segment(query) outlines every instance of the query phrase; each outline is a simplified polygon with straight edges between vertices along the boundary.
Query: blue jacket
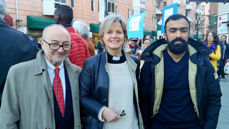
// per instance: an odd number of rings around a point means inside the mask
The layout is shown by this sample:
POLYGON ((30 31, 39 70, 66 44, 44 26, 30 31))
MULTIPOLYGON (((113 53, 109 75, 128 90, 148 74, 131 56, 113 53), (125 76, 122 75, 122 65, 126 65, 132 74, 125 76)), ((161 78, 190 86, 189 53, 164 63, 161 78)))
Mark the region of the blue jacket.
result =
MULTIPOLYGON (((82 71, 80 75, 80 101, 82 114, 83 128, 88 129, 102 129, 103 127, 103 122, 99 121, 98 118, 98 114, 100 109, 104 106, 108 106, 108 101, 109 81, 109 77, 106 68, 107 61, 107 57, 106 52, 101 53, 101 54, 91 57, 87 59, 86 60, 83 66, 82 71)), ((140 129, 143 129, 143 124, 139 106, 138 102, 137 87, 137 83, 139 72, 139 65, 140 63, 138 59, 132 56, 125 54, 126 59, 128 66, 130 69, 131 76, 134 78, 134 97, 135 103, 134 101, 137 117, 138 115, 138 120, 140 129)))
POLYGON ((23 33, 12 28, 8 25, 2 21, 0 19, 0 40, 1 44, 0 59, 0 101, 1 104, 1 99, 4 86, 6 78, 8 71, 11 66, 20 62, 22 62, 30 60, 35 58, 38 51, 38 49, 36 45, 31 41, 27 35, 23 33))
MULTIPOLYGON (((190 58, 189 65, 189 82, 190 94, 192 102, 194 106, 194 110, 198 117, 199 122, 203 129, 216 129, 220 107, 221 107, 221 92, 220 88, 219 81, 215 75, 214 77, 214 69, 208 60, 208 56, 210 53, 209 49, 201 43, 196 41, 190 38, 188 44, 188 50, 190 58)), ((140 79, 141 85, 139 88, 140 103, 140 107, 142 112, 143 121, 146 129, 149 129, 152 124, 153 117, 157 114, 160 108, 160 102, 162 97, 163 91, 164 67, 162 55, 163 51, 167 49, 167 43, 164 39, 156 41, 153 45, 152 43, 142 54, 142 59, 144 62, 143 66, 141 70, 140 79)))

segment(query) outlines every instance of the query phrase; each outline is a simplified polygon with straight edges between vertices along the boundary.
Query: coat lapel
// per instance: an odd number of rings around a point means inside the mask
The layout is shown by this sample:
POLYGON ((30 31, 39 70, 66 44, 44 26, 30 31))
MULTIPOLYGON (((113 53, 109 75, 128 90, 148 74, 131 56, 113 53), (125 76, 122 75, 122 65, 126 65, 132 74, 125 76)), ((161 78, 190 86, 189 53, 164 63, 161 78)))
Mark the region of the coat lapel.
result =
POLYGON ((54 106, 53 91, 52 87, 48 73, 47 67, 45 61, 44 53, 43 50, 40 50, 37 55, 36 59, 37 61, 37 65, 35 64, 36 67, 34 69, 34 76, 40 76, 42 80, 43 85, 45 88, 48 98, 48 99, 50 103, 51 109, 53 116, 54 118, 54 106))

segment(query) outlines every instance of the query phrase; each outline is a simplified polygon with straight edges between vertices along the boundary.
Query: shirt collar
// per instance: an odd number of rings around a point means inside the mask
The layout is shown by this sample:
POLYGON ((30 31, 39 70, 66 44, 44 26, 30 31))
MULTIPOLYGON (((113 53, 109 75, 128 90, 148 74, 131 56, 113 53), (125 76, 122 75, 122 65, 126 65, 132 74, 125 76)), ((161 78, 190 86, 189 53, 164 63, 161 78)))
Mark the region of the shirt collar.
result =
MULTIPOLYGON (((52 69, 53 71, 56 67, 52 64, 45 58, 48 68, 52 69)), ((63 68, 63 60, 62 63, 57 67, 61 69, 63 68)))

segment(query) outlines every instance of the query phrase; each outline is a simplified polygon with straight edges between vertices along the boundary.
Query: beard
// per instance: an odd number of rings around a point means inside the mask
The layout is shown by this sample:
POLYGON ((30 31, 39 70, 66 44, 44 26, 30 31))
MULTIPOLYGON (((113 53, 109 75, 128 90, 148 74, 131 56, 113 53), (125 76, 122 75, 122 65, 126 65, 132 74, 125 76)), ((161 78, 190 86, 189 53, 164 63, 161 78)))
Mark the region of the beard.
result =
POLYGON ((185 39, 179 38, 177 38, 171 41, 172 42, 167 41, 168 45, 168 50, 174 54, 178 55, 184 53, 187 49, 188 45, 187 41, 183 40, 185 39), (183 42, 179 44, 175 44, 176 40, 177 41, 183 42))

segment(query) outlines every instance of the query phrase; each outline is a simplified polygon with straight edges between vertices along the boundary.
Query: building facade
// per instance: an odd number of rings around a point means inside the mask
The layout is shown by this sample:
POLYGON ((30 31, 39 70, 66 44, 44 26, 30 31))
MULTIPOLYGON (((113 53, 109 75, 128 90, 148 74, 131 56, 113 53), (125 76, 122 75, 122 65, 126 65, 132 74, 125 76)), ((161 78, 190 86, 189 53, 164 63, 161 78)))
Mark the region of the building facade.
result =
MULTIPOLYGON (((119 14, 123 16, 127 21, 132 15, 139 14, 145 12, 146 14, 145 18, 144 29, 147 33, 152 35, 157 36, 161 35, 160 30, 161 21, 162 17, 163 7, 170 5, 174 3, 178 3, 179 7, 177 12, 187 16, 190 21, 195 25, 196 21, 196 2, 187 2, 187 0, 76 0, 19 0, 6 0, 8 8, 7 12, 13 19, 13 23, 14 23, 13 27, 31 35, 40 35, 43 28, 47 25, 53 23, 53 17, 54 11, 57 6, 61 4, 66 4, 72 7, 74 12, 74 20, 79 20, 83 21, 90 26, 92 34, 96 41, 98 41, 98 33, 99 25, 102 21, 106 15, 113 14, 119 14)), ((191 30, 191 34, 195 34, 195 30, 191 30)))

